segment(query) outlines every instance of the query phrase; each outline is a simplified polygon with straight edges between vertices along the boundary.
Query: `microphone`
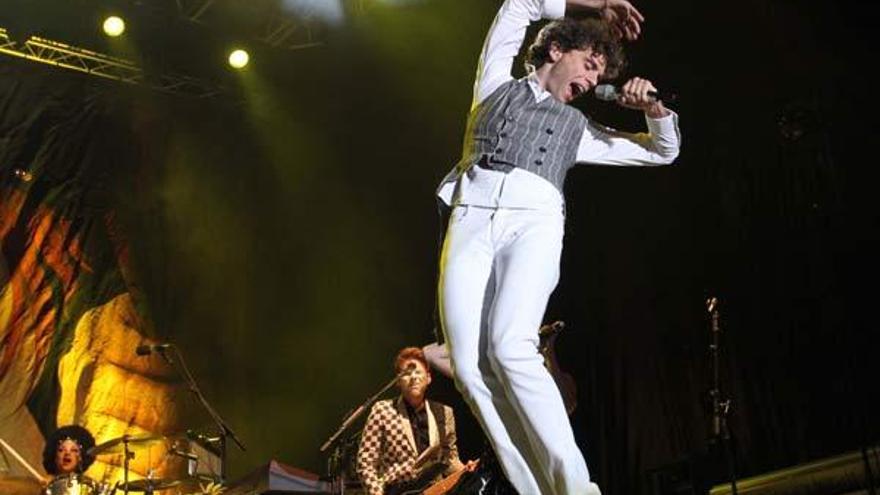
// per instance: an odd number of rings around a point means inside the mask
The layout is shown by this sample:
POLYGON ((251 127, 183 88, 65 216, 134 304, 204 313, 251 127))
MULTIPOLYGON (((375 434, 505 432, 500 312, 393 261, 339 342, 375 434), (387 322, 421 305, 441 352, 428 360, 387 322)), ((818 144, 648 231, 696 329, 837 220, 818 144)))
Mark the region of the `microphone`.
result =
POLYGON ((161 344, 144 344, 137 346, 136 351, 137 356, 144 356, 149 355, 154 352, 158 352, 162 353, 173 345, 169 343, 165 343, 161 344))
MULTIPOLYGON (((600 84, 595 87, 594 92, 596 98, 603 101, 616 101, 620 95, 618 88, 611 84, 600 84)), ((666 93, 658 91, 649 91, 648 95, 658 101, 673 102, 677 99, 677 95, 673 93, 666 93)))
POLYGON ((398 373, 398 378, 408 375, 415 371, 416 367, 416 365, 414 362, 410 362, 405 368, 398 373))
POLYGON ((222 437, 211 437, 193 430, 187 429, 185 433, 186 437, 191 440, 204 443, 215 443, 220 441, 222 437))

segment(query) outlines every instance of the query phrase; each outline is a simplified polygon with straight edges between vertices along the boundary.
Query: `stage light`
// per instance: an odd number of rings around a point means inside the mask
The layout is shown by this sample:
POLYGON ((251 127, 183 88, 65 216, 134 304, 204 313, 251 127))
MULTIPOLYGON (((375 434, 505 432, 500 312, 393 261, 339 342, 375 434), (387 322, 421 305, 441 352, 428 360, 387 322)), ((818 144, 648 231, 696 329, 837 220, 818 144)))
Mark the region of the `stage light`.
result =
POLYGON ((23 182, 31 182, 33 178, 32 174, 28 171, 20 168, 16 168, 13 172, 14 176, 23 182))
POLYGON ((103 25, 103 29, 106 35, 112 37, 116 37, 121 35, 125 30, 125 23, 121 17, 115 16, 109 16, 104 20, 103 25))
POLYGON ((241 49, 237 49, 232 51, 229 55, 228 60, 229 65, 237 69, 242 69, 248 64, 249 60, 249 55, 247 51, 241 49))

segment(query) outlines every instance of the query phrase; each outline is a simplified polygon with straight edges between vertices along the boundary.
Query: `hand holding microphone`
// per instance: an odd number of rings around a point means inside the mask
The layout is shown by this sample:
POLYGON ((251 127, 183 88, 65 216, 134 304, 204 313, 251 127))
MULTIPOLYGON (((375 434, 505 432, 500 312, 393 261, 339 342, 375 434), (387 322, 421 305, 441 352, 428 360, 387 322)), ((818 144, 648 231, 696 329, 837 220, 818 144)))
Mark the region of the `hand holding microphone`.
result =
POLYGON ((594 91, 597 98, 604 101, 617 101, 622 107, 644 111, 649 117, 656 118, 664 117, 670 113, 663 105, 663 101, 675 101, 676 95, 672 94, 663 94, 655 88, 652 82, 646 79, 636 77, 629 80, 619 89, 609 84, 597 85, 594 91))

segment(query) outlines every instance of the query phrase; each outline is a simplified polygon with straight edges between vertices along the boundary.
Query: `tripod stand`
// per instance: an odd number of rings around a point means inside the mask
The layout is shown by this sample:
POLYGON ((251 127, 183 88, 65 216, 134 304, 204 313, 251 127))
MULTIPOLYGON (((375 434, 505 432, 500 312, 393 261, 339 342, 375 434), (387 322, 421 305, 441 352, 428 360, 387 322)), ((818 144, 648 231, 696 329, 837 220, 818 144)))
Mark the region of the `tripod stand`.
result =
POLYGON ((210 446, 210 450, 218 454, 220 458, 220 477, 224 482, 227 475, 227 443, 230 438, 241 451, 246 451, 245 446, 232 429, 207 400, 196 382, 185 361, 182 353, 176 344, 166 343, 168 344, 143 345, 137 346, 136 353, 140 356, 146 356, 156 351, 179 375, 185 382, 188 389, 214 422, 218 430, 218 438, 208 438, 195 432, 187 431, 187 435, 192 439, 210 446), (166 348, 174 353, 174 358, 168 355, 166 348))
POLYGON ((730 411, 731 399, 723 397, 721 392, 720 353, 720 343, 721 330, 719 322, 720 318, 718 299, 714 297, 709 297, 706 302, 706 307, 710 317, 711 341, 709 347, 712 371, 712 387, 709 392, 709 398, 711 402, 712 420, 711 433, 709 439, 710 451, 714 450, 722 455, 726 462, 731 491, 732 495, 737 495, 736 472, 736 464, 729 427, 727 420, 730 411))

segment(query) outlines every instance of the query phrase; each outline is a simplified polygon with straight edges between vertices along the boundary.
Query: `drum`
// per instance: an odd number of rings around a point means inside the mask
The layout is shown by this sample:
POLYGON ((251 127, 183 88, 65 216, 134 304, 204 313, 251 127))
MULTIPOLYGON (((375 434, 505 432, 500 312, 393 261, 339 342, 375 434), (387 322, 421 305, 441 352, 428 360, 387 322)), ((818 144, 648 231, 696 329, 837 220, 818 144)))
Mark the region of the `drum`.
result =
POLYGON ((77 474, 69 474, 56 476, 48 485, 44 491, 45 495, 108 495, 112 492, 107 485, 98 483, 94 480, 85 476, 77 474))

